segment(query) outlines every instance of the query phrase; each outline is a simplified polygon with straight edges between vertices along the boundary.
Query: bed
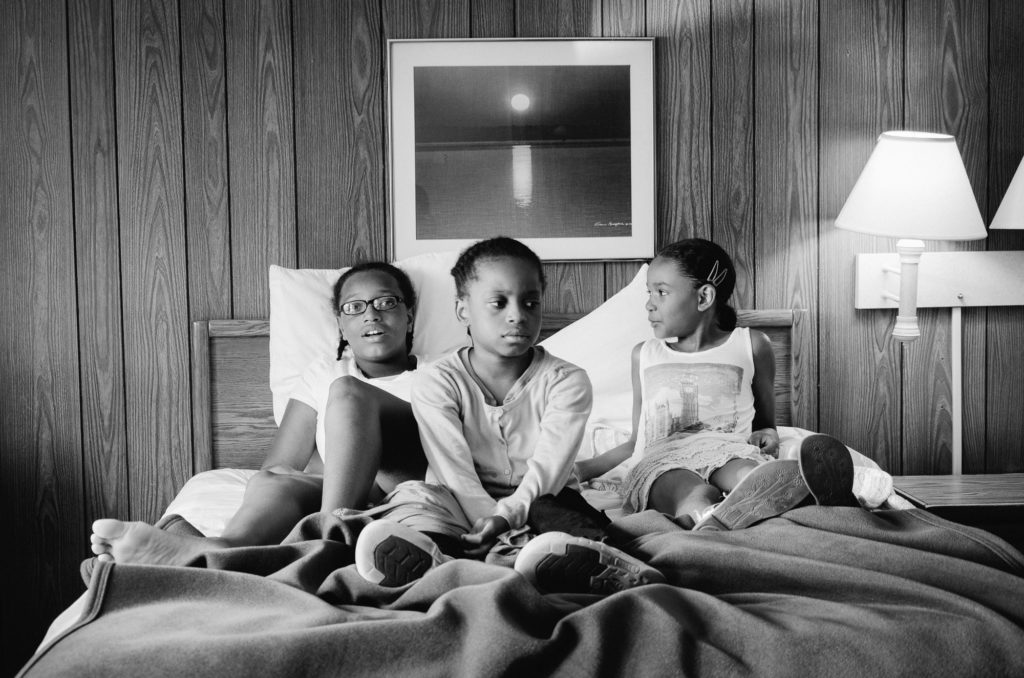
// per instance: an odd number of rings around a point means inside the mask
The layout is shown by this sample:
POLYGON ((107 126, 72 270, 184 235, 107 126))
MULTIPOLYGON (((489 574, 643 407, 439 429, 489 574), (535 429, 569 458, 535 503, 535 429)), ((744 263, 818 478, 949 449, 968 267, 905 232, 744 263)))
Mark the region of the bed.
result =
MULTIPOLYGON (((1024 675, 1024 556, 1004 541, 981 530, 960 526, 901 502, 869 455, 854 451, 860 497, 875 496, 868 509, 806 506, 742 531, 690 534, 654 511, 621 517, 614 506, 615 472, 587 487, 586 498, 612 515, 615 541, 665 574, 667 582, 605 596, 541 594, 511 569, 474 561, 447 562, 407 588, 385 589, 362 581, 352 564, 352 546, 362 522, 318 513, 304 518, 282 545, 212 552, 186 568, 97 563, 82 598, 59 618, 21 675, 129 676, 374 675, 404 676, 599 675, 829 675, 1024 675)), ((210 537, 217 534, 240 501, 246 480, 264 457, 293 374, 310 356, 332 348, 333 338, 323 288, 337 271, 272 270, 270 319, 197 321, 192 328, 194 408, 193 476, 167 509, 210 537)), ((643 267, 630 283, 592 313, 546 318, 544 344, 549 350, 587 368, 595 388, 595 406, 581 454, 594 454, 628 436, 628 349, 647 331, 642 312, 643 267)), ((813 379, 799 360, 807 314, 788 310, 740 311, 741 323, 766 331, 777 354, 776 404, 784 457, 809 433, 795 416, 813 379)), ((422 298, 416 321, 419 354, 448 350, 464 337, 444 319, 450 313, 449 260, 440 256, 405 264, 422 298)))

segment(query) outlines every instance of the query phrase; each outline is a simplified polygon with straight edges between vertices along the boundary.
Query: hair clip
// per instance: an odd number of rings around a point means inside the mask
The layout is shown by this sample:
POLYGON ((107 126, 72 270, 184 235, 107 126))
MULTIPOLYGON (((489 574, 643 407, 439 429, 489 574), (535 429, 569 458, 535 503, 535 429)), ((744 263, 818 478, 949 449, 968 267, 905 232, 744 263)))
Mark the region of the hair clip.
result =
POLYGON ((710 272, 707 277, 708 282, 717 287, 721 285, 722 282, 724 282, 728 269, 724 268, 719 272, 719 262, 717 258, 710 272))

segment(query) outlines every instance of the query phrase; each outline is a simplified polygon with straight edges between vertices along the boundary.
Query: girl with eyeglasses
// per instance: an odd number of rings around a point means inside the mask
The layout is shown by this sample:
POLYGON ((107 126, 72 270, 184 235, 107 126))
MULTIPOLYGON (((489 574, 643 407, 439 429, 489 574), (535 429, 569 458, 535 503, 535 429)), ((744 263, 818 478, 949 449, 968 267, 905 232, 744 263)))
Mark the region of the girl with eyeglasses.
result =
POLYGON ((248 481, 241 506, 217 539, 186 535, 188 527, 172 532, 143 523, 104 519, 93 523, 92 550, 102 559, 144 564, 185 565, 204 552, 229 547, 279 543, 301 518, 318 510, 328 512, 341 508, 364 508, 370 499, 380 499, 405 480, 423 479, 427 463, 409 401, 415 358, 411 353, 416 294, 406 273, 387 263, 371 262, 350 267, 334 285, 332 300, 340 335, 337 355, 320 358, 306 369, 292 393, 276 435, 261 470, 248 481))

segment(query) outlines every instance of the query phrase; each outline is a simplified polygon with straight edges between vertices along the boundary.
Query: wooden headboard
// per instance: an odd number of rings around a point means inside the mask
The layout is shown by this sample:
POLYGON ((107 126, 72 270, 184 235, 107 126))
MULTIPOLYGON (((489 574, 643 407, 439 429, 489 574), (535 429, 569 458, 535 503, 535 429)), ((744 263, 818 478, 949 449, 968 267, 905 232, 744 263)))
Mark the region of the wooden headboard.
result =
MULTIPOLYGON (((193 322, 192 327, 193 442, 193 460, 195 473, 214 468, 259 468, 269 448, 276 430, 269 386, 269 322, 265 320, 212 320, 193 322)), ((776 422, 780 425, 801 425, 793 420, 794 394, 804 393, 806 376, 799 370, 795 352, 802 344, 799 334, 804 331, 806 312, 787 310, 739 310, 739 325, 760 329, 771 339, 776 359, 776 422)), ((577 319, 584 314, 546 314, 541 336, 546 337, 577 319)))

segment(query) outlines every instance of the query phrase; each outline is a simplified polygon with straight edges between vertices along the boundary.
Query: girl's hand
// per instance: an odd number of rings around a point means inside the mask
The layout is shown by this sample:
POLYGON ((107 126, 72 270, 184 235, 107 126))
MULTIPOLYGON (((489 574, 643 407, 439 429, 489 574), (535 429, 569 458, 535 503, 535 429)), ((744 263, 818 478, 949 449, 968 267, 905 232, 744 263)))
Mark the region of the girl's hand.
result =
POLYGON ((504 517, 496 516, 487 517, 476 521, 471 532, 462 535, 461 539, 465 553, 469 556, 478 558, 484 556, 496 542, 498 536, 510 529, 510 525, 504 517))
POLYGON ((774 457, 778 457, 780 442, 777 431, 773 428, 764 428, 753 432, 747 442, 760 448, 761 453, 774 457))

